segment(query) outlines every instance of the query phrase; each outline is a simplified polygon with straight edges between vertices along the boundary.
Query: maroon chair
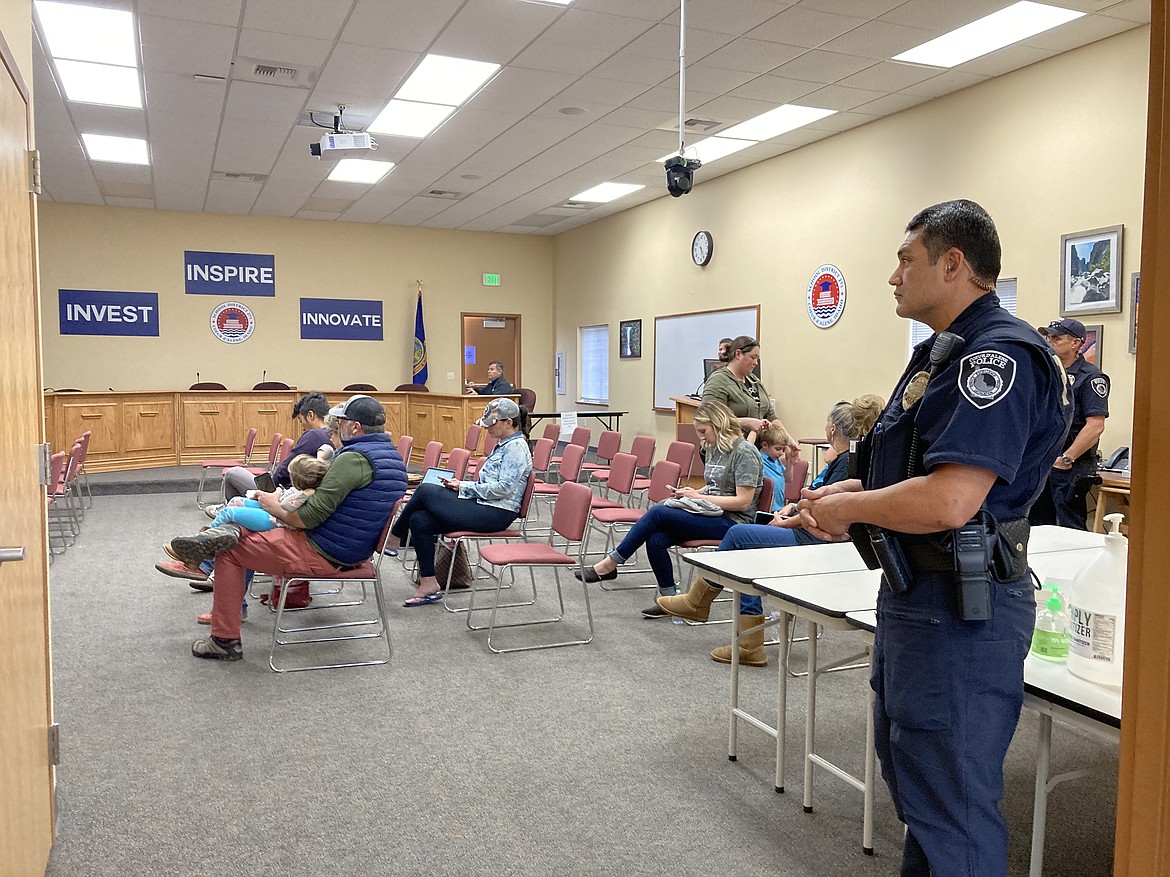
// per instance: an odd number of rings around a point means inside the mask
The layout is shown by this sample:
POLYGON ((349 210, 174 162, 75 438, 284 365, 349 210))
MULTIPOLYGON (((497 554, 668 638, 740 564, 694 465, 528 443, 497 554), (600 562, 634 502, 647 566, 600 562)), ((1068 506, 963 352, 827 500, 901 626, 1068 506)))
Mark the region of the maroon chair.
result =
MULTIPOLYGON (((242 458, 220 458, 203 460, 201 464, 202 470, 199 484, 197 490, 196 504, 201 509, 205 507, 202 501, 202 495, 208 470, 216 468, 223 470, 235 467, 247 466, 250 462, 258 432, 257 428, 250 428, 247 434, 242 458)), ((221 483, 221 496, 223 489, 221 483)))
POLYGON ((807 480, 809 469, 809 461, 799 457, 786 468, 785 478, 784 497, 787 502, 797 502, 801 497, 801 491, 807 480))
POLYGON ((588 486, 571 481, 561 484, 547 543, 511 542, 485 545, 480 550, 480 559, 489 566, 488 575, 496 579, 488 624, 473 625, 476 610, 474 589, 467 617, 468 628, 472 630, 487 630, 487 646, 494 653, 544 649, 588 643, 595 637, 588 584, 582 583, 588 629, 588 637, 498 649, 492 642, 497 629, 559 623, 564 620, 564 602, 560 578, 560 571, 575 566, 583 580, 585 563, 584 542, 592 495, 588 486), (497 624, 498 609, 507 607, 499 601, 506 569, 513 584, 517 567, 527 567, 535 590, 535 568, 553 569, 560 613, 554 616, 497 624), (568 553, 576 545, 575 557, 568 553))
POLYGON ((598 470, 608 470, 610 462, 619 451, 622 439, 621 432, 606 430, 601 433, 594 454, 597 462, 587 462, 583 464, 582 469, 587 472, 598 470))
MULTIPOLYGON (((471 577, 474 581, 479 564, 471 560, 470 547, 477 547, 483 542, 490 544, 498 541, 521 540, 526 538, 526 523, 536 482, 535 473, 530 473, 518 513, 517 520, 520 524, 519 529, 507 529, 493 532, 464 530, 444 533, 441 538, 447 541, 451 549, 453 561, 448 570, 447 580, 444 585, 444 595, 442 603, 446 611, 454 613, 469 611, 468 607, 453 607, 448 604, 455 567, 454 559, 460 557, 459 547, 463 544, 471 577)), ((501 604, 505 607, 524 605, 531 605, 535 600, 536 596, 534 588, 532 599, 525 602, 501 604)))
POLYGON ((447 469, 453 472, 456 480, 464 480, 466 476, 470 454, 466 448, 455 448, 447 458, 445 465, 447 469))
POLYGON ((555 442, 559 441, 560 429, 559 423, 555 422, 548 423, 544 428, 543 438, 548 438, 555 442))
MULTIPOLYGON (((569 442, 565 450, 566 453, 569 446, 579 446, 587 452, 591 436, 591 430, 587 427, 579 427, 574 429, 569 442)), ((563 454, 559 456, 554 454, 551 463, 552 467, 559 471, 562 463, 563 454)), ((569 480, 577 480, 575 476, 569 480)))
POLYGON ((499 439, 488 432, 484 438, 482 454, 471 458, 468 467, 468 478, 477 478, 479 470, 483 463, 491 454, 499 443, 499 439))
POLYGON ((424 472, 428 469, 437 467, 438 466, 443 447, 442 442, 436 441, 432 441, 427 444, 421 465, 424 472))
MULTIPOLYGON (((480 437, 484 428, 476 424, 472 424, 467 431, 463 448, 467 450, 469 458, 474 454, 478 448, 480 437)), ((440 466, 444 463, 449 456, 448 454, 442 454, 440 458, 440 466)))
POLYGON ((282 434, 278 432, 272 436, 266 466, 260 466, 247 465, 244 467, 248 472, 254 476, 274 471, 280 460, 280 455, 284 438, 282 434))
MULTIPOLYGON (((647 508, 621 507, 617 508, 593 510, 590 523, 591 530, 605 534, 603 553, 608 553, 618 542, 618 535, 631 527, 647 513, 647 508)), ((677 463, 663 460, 654 467, 648 492, 648 497, 651 504, 659 503, 672 496, 680 475, 680 469, 677 463)), ((631 586, 613 586, 601 581, 601 587, 606 590, 625 590, 657 587, 656 583, 631 586)), ((650 568, 630 568, 623 566, 620 570, 621 574, 648 572, 650 568)))
POLYGON ((405 465, 409 465, 413 442, 413 437, 408 435, 401 435, 396 446, 398 453, 405 465))
MULTIPOLYGON (((713 550, 718 547, 723 539, 697 539, 686 541, 671 547, 674 557, 676 569, 676 579, 678 569, 680 552, 709 549, 713 550)), ((755 507, 755 511, 770 511, 774 494, 774 482, 769 476, 763 476, 761 490, 755 507)), ((688 588, 691 580, 694 576, 695 567, 691 564, 687 581, 688 588)))
POLYGON ((92 431, 86 430, 74 443, 81 445, 81 454, 78 463, 78 471, 74 474, 79 480, 79 499, 81 496, 80 487, 84 485, 84 492, 88 499, 88 504, 83 502, 82 509, 88 508, 92 508, 92 494, 88 478, 88 473, 85 464, 89 445, 92 435, 92 431))
POLYGON ((51 556, 61 554, 71 545, 76 534, 76 519, 74 511, 70 506, 67 488, 67 471, 71 454, 60 451, 51 455, 49 477, 46 493, 46 507, 48 519, 49 552, 51 556), (57 540, 58 550, 54 550, 54 536, 57 540))

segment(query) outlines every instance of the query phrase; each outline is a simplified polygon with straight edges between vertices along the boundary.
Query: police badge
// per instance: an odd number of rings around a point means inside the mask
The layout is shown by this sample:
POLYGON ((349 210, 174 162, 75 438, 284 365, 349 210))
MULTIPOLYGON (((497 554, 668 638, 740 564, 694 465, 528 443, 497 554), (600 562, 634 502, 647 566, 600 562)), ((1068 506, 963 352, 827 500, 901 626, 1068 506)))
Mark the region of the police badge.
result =
POLYGON ((1018 364, 1012 357, 994 350, 986 350, 967 355, 961 359, 958 380, 960 392, 971 404, 980 409, 985 409, 995 404, 1006 396, 1013 386, 1018 364))

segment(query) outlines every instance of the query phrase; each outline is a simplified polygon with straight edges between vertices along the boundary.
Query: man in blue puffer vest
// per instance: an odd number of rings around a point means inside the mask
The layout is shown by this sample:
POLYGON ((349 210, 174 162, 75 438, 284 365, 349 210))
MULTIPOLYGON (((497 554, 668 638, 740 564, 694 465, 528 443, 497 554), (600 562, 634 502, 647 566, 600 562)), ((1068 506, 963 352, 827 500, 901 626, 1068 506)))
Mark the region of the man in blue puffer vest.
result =
POLYGON ((378 549, 377 543, 395 504, 406 491, 406 467, 385 430, 385 412, 380 403, 367 395, 356 395, 328 412, 338 417, 342 445, 317 491, 296 511, 284 511, 276 493, 256 495, 261 507, 288 526, 264 532, 243 531, 235 547, 216 555, 211 637, 195 642, 191 651, 196 657, 232 661, 242 659, 240 636, 242 599, 245 591, 246 569, 281 576, 325 576, 361 565, 378 549))

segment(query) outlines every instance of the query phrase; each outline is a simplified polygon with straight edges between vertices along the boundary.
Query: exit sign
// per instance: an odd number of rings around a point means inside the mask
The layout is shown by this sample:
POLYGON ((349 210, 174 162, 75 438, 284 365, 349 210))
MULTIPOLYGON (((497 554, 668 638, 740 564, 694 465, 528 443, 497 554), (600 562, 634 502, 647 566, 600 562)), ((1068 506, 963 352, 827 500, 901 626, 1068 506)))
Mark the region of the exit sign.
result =
POLYGON ((494 273, 484 273, 482 276, 482 285, 486 287, 499 287, 501 284, 501 278, 500 274, 494 273))

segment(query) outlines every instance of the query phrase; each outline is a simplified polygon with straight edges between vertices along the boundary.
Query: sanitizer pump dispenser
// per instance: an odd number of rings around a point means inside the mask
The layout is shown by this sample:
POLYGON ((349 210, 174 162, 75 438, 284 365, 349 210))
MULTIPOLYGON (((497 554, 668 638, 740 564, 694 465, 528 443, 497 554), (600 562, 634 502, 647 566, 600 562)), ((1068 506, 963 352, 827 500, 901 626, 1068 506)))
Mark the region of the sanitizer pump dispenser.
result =
POLYGON ((1070 638, 1068 669, 1077 676, 1094 683, 1120 688, 1122 684, 1128 541, 1118 530, 1124 515, 1112 513, 1105 518, 1109 526, 1103 553, 1075 578, 1070 610, 1070 638))

